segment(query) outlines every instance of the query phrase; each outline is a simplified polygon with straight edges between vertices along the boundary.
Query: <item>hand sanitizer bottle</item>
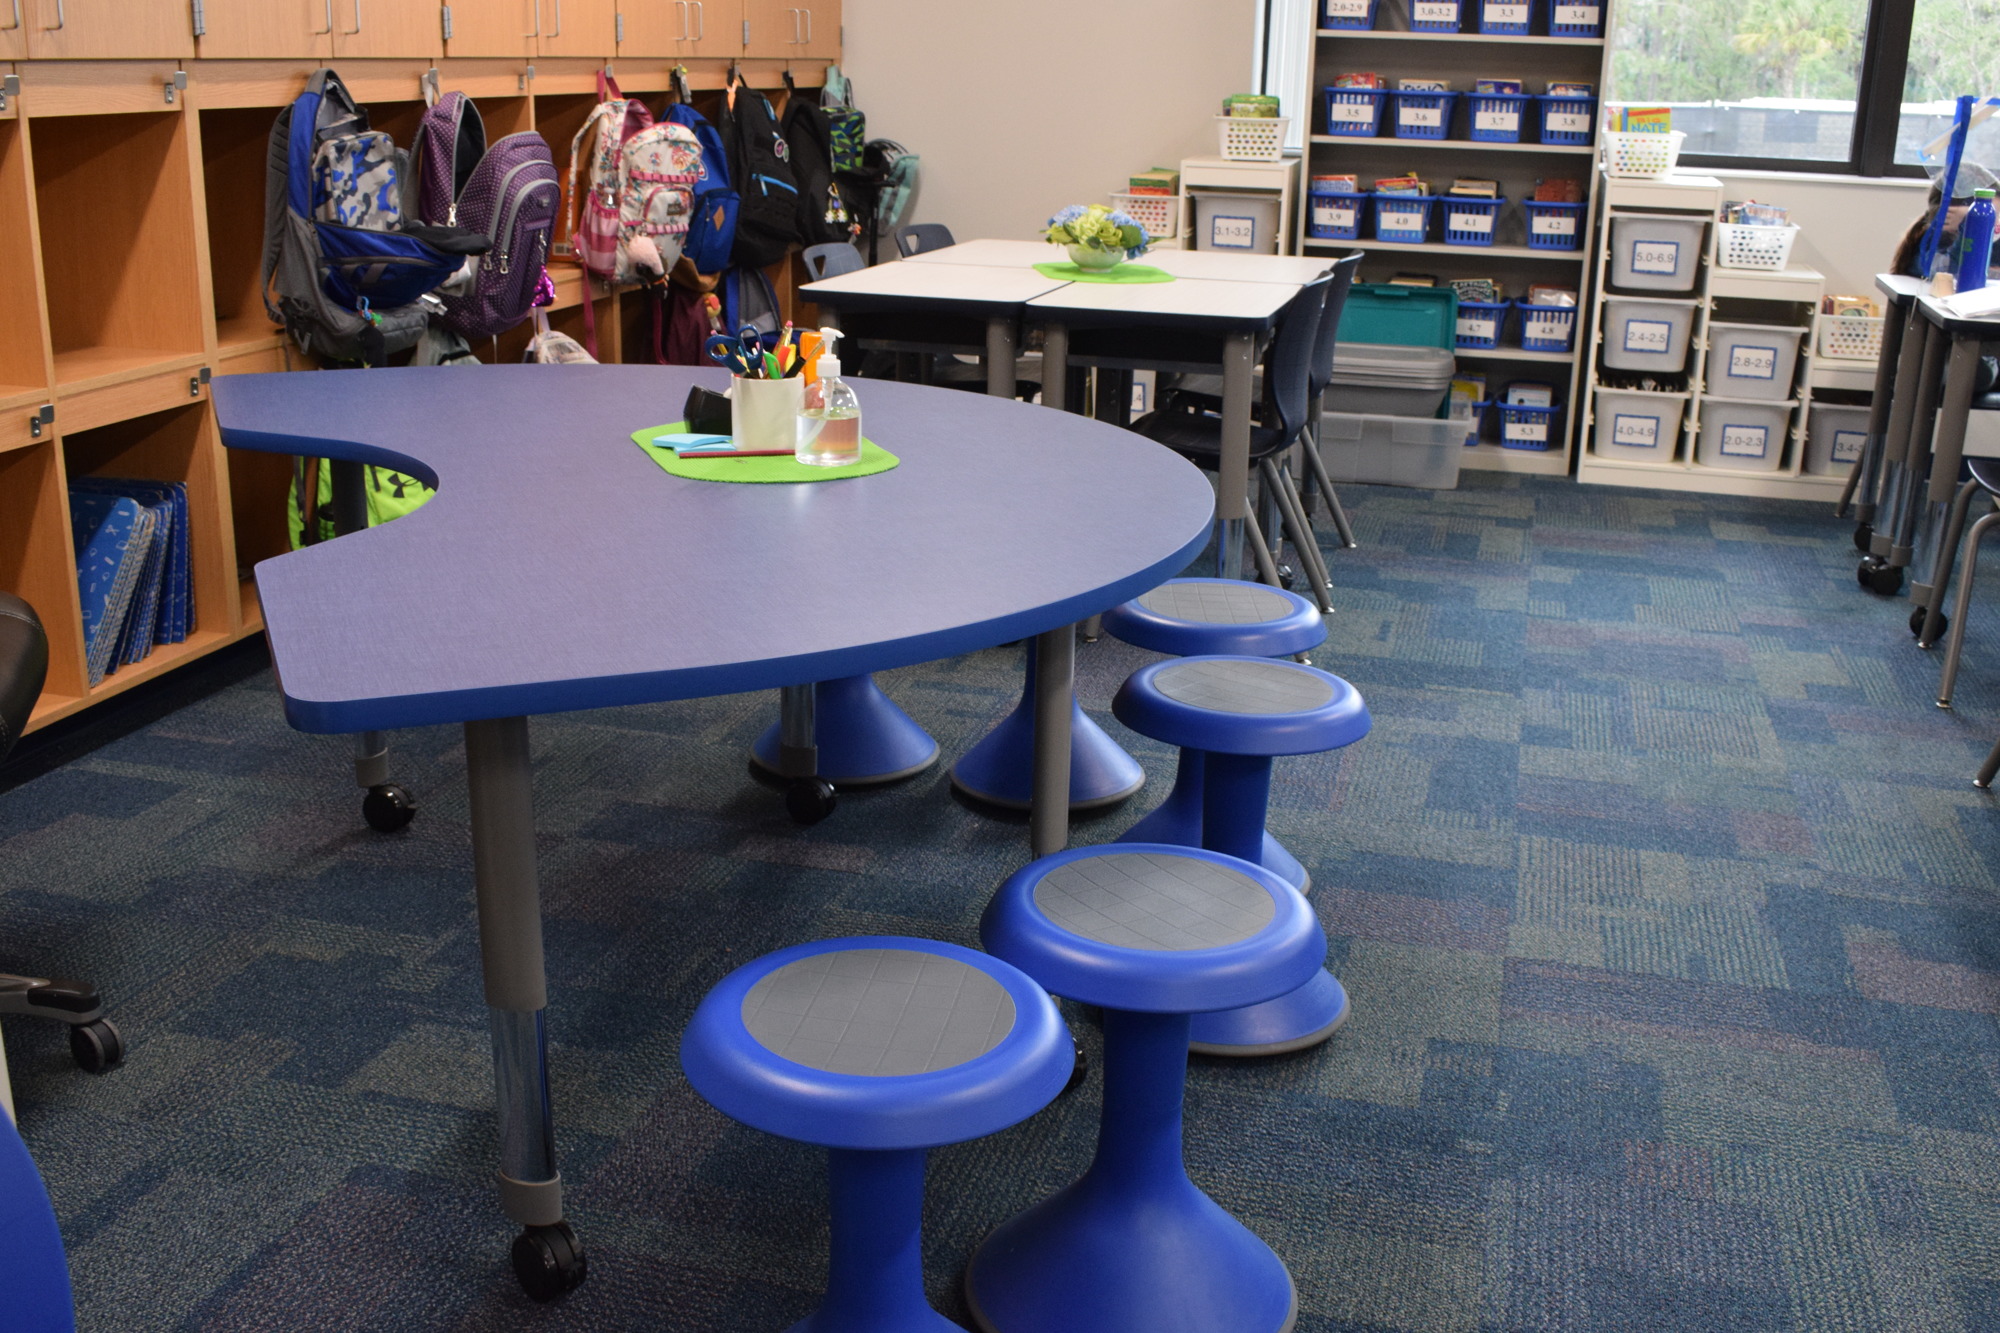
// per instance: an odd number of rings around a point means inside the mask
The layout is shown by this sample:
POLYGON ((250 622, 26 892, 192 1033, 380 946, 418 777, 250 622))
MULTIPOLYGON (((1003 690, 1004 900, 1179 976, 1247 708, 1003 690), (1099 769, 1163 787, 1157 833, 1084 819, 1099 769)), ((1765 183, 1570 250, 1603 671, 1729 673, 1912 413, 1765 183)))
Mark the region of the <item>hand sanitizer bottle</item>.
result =
POLYGON ((830 328, 821 329, 823 352, 815 363, 816 379, 806 387, 796 446, 796 460, 801 464, 834 467, 857 464, 861 456, 861 410, 856 394, 841 378, 841 364, 832 351, 841 332, 830 328))

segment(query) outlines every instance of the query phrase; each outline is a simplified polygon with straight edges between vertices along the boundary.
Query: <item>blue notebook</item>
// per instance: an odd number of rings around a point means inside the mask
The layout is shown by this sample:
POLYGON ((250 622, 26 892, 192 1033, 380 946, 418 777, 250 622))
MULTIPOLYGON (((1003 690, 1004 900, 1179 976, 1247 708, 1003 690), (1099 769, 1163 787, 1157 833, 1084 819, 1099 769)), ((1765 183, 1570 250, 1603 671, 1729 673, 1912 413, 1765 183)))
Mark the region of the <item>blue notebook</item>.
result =
POLYGON ((110 671, 114 650, 122 634, 135 591, 151 549, 157 521, 152 510, 127 497, 72 489, 70 496, 73 540, 76 552, 89 683, 99 684, 110 671))
MULTIPOLYGON (((167 558, 160 581, 160 597, 149 643, 169 644, 183 642, 193 628, 189 525, 185 484, 141 479, 81 477, 71 479, 71 488, 125 496, 156 508, 163 504, 171 505, 171 526, 167 534, 167 558)), ((139 656, 144 656, 144 645, 135 645, 139 656)))
POLYGON ((164 581, 173 526, 173 511, 170 503, 143 506, 153 514, 154 530, 125 627, 114 653, 114 664, 129 665, 143 660, 154 644, 163 599, 164 581))

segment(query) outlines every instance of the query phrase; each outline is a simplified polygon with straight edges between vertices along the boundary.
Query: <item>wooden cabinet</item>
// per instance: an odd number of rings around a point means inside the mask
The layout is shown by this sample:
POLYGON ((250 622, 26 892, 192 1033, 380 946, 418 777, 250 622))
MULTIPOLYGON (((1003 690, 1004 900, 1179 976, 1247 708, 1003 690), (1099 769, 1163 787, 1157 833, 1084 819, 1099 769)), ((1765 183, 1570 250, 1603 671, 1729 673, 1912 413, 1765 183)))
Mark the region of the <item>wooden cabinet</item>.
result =
POLYGON ((838 60, 841 51, 842 15, 841 0, 813 0, 803 8, 803 40, 791 54, 812 59, 838 60))
POLYGON ((539 18, 541 6, 547 0, 453 0, 449 6, 451 35, 445 48, 450 57, 497 58, 526 58, 533 55, 540 28, 539 18))
POLYGON ((616 0, 542 0, 542 27, 537 53, 544 57, 578 57, 608 59, 616 50, 616 0))
POLYGON ((430 0, 332 0, 335 57, 345 59, 410 58, 437 58, 444 54, 442 35, 443 6, 430 0))
POLYGON ((741 17, 742 55, 755 58, 787 58, 798 50, 798 38, 804 33, 798 6, 785 0, 743 0, 741 17))
POLYGON ((205 59, 328 59, 333 53, 334 0, 203 0, 203 30, 198 39, 198 54, 205 59))
POLYGON ((24 59, 27 54, 27 38, 30 2, 26 0, 0 0, 0 61, 24 59))
POLYGON ((682 45, 681 55, 688 57, 711 57, 732 58, 743 54, 743 28, 746 0, 688 0, 688 38, 682 45))
MULTIPOLYGON (((183 59, 195 56, 191 6, 187 0, 21 0, 22 20, 27 26, 27 55, 37 59, 183 59)), ((10 19, 13 0, 0 0, 7 5, 10 19)))
POLYGON ((619 57, 625 59, 675 59, 685 54, 684 45, 691 40, 694 29, 691 0, 619 0, 617 18, 620 39, 617 49, 619 57))

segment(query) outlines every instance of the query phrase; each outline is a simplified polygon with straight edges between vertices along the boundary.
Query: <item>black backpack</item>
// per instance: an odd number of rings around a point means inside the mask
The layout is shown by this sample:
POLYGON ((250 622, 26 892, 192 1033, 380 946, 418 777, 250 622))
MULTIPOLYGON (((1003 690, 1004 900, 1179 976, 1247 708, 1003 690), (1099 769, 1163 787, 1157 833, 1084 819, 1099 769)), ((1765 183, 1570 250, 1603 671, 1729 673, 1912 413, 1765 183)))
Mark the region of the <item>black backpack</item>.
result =
POLYGON ((740 199, 732 257, 733 264, 761 268, 779 262, 801 239, 798 223, 800 190, 790 162, 791 152, 768 98, 740 83, 726 92, 718 128, 729 153, 730 177, 740 199))
POLYGON ((854 214, 833 171, 831 126, 825 110, 805 97, 794 95, 789 99, 783 122, 783 136, 791 151, 791 161, 798 190, 797 226, 803 245, 837 242, 852 242, 859 233, 854 214))

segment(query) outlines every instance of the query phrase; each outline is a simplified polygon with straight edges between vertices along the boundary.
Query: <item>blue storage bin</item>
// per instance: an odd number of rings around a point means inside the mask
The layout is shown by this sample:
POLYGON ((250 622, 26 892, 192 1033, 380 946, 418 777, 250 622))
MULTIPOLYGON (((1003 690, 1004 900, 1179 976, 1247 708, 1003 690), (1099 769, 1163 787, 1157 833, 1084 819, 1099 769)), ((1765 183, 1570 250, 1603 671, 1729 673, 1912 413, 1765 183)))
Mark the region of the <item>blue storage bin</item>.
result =
POLYGON ((1373 29, 1377 7, 1377 0, 1321 0, 1321 29, 1373 29))
POLYGON ((1548 451, 1552 446, 1560 406, 1532 407, 1501 402, 1497 404, 1502 418, 1500 445, 1505 448, 1534 451, 1548 451))
POLYGON ((1491 246, 1494 242, 1494 233, 1499 211, 1506 202, 1504 198, 1486 199, 1443 196, 1439 199, 1444 216, 1444 239, 1446 244, 1456 246, 1491 246))
POLYGON ((1367 196, 1361 193, 1314 190, 1308 196, 1307 235, 1315 239, 1355 240, 1360 238, 1362 213, 1367 205, 1367 196))
POLYGON ((1517 300, 1514 304, 1521 314, 1521 345, 1524 350, 1568 353, 1574 349, 1578 309, 1572 306, 1540 306, 1517 300))
POLYGON ((1393 135, 1399 138, 1440 140, 1447 138, 1457 93, 1448 91, 1396 91, 1393 135))
POLYGON ((1375 239, 1392 242, 1419 243, 1427 242, 1431 208, 1436 198, 1432 196, 1376 194, 1374 198, 1375 239))
POLYGON ((1587 145, 1592 143, 1597 99, 1593 96, 1544 95, 1539 98, 1541 113, 1541 143, 1557 145, 1587 145))
POLYGON ((1586 0, 1582 3, 1566 3, 1562 0, 1553 0, 1550 16, 1549 35, 1557 37, 1580 37, 1593 38, 1602 36, 1604 11, 1602 0, 1586 0))
POLYGON ((1479 0, 1479 31, 1485 35, 1530 35, 1533 17, 1533 0, 1479 0))
POLYGON ((1416 32, 1447 33, 1455 34, 1461 31, 1464 9, 1463 0, 1410 0, 1410 30, 1416 32))
POLYGON ((1534 100, 1531 96, 1515 94, 1474 94, 1469 94, 1468 122, 1471 139, 1479 142, 1517 143, 1521 140, 1528 103, 1534 100))
POLYGON ((1337 88, 1324 88, 1326 134, 1334 136, 1355 137, 1376 137, 1379 132, 1385 92, 1379 89, 1337 88))
POLYGON ((1582 214, 1585 204, 1523 200, 1528 222, 1528 247, 1534 249, 1573 251, 1582 248, 1582 214))
POLYGON ((1506 301, 1487 303, 1460 300, 1457 307, 1455 344, 1458 349, 1491 349, 1499 346, 1505 323, 1506 315, 1513 303, 1506 301))

